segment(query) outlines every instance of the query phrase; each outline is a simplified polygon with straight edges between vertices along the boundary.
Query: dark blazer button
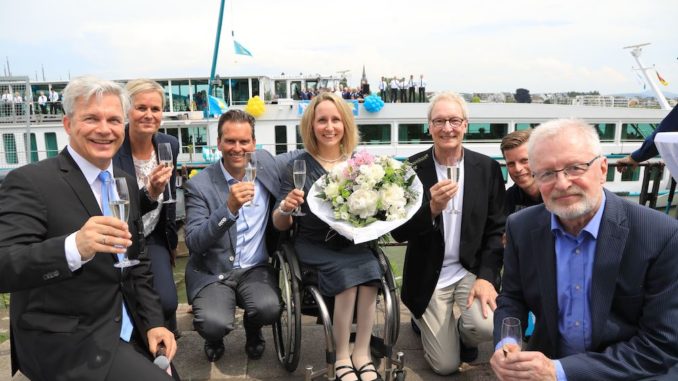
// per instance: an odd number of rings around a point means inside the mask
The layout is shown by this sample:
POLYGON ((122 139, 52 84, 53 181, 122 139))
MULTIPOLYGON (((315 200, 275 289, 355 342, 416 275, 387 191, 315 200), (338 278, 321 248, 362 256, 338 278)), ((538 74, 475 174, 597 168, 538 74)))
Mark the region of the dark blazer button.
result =
POLYGON ((120 315, 116 315, 114 319, 115 322, 117 323, 121 321, 121 317, 120 315))

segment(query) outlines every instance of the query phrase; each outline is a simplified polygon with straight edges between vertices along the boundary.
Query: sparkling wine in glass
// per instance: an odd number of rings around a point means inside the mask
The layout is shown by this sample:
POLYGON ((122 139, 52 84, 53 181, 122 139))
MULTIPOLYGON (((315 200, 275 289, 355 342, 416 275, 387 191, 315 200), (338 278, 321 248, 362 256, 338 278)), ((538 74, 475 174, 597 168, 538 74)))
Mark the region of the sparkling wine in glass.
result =
POLYGON ((502 349, 505 357, 511 352, 510 347, 516 345, 520 350, 522 342, 522 328, 520 319, 513 317, 507 317, 502 320, 501 335, 501 340, 506 342, 502 345, 502 349))
MULTIPOLYGON (((170 143, 158 143, 158 158, 160 165, 167 167, 173 167, 173 157, 170 143)), ((176 202, 171 193, 171 189, 168 181, 166 185, 167 190, 169 195, 168 199, 164 200, 163 203, 174 203, 176 202)))
MULTIPOLYGON (((294 184, 296 189, 302 190, 304 187, 306 176, 306 162, 303 160, 295 160, 293 166, 293 176, 294 184)), ((303 216, 306 214, 302 212, 299 205, 291 215, 298 216, 303 216)))
MULTIPOLYGON (((452 160, 447 162, 446 169, 446 174, 448 179, 455 183, 459 182, 458 181, 460 172, 460 168, 456 160, 452 160)), ((457 194, 450 200, 446 209, 446 213, 458 214, 462 212, 456 208, 456 202, 457 194)))
MULTIPOLYGON (((256 178, 257 170, 257 160, 255 152, 246 152, 245 155, 246 164, 245 171, 245 176, 243 180, 247 182, 254 182, 256 178)), ((248 207, 255 206, 259 206, 253 201, 248 201, 243 206, 248 207)))
MULTIPOLYGON (((109 209, 114 217, 126 223, 128 222, 129 214, 129 207, 130 201, 128 188, 126 180, 124 177, 116 177, 111 181, 107 181, 108 201, 109 209)), ((134 259, 129 259, 127 255, 127 251, 125 251, 120 259, 114 266, 118 268, 123 268, 138 265, 140 260, 134 259)), ((122 248, 124 246, 116 245, 117 248, 122 248)))

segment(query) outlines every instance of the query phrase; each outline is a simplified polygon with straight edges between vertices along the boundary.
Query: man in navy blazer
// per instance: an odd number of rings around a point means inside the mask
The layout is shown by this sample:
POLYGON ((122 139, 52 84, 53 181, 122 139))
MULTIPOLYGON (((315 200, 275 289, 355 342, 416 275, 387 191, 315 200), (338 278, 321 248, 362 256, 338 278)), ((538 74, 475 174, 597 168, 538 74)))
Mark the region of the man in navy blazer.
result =
POLYGON ((529 162, 545 204, 527 208, 510 216, 506 227, 507 243, 504 258, 502 289, 497 302, 494 336, 497 349, 490 360, 493 368, 500 380, 635 380, 657 376, 672 380, 678 375, 664 375, 678 360, 678 221, 656 211, 624 200, 603 188, 608 168, 607 159, 603 156, 597 132, 592 126, 577 120, 556 120, 542 124, 534 130, 528 143, 529 162), (518 317, 525 328, 528 310, 536 315, 536 325, 524 352, 510 339, 501 337, 502 320, 507 317, 518 317))
POLYGON ((255 150, 254 117, 240 110, 230 110, 221 116, 218 125, 218 145, 223 157, 220 161, 206 168, 185 184, 186 216, 186 243, 190 253, 190 258, 186 268, 186 285, 188 300, 193 306, 195 328, 205 340, 205 352, 209 361, 214 362, 224 354, 223 337, 234 329, 234 316, 236 304, 245 310, 244 322, 247 339, 245 349, 248 356, 253 359, 260 358, 264 350, 264 342, 261 333, 261 326, 271 324, 278 319, 281 305, 277 279, 269 262, 269 250, 275 250, 277 234, 273 230, 270 218, 280 187, 279 166, 271 154, 264 150, 255 150), (257 163, 256 182, 244 178, 246 165, 245 152, 256 152, 257 163))
POLYGON ((624 172, 630 165, 634 170, 638 165, 639 163, 650 159, 653 157, 658 155, 658 151, 654 142, 655 137, 657 133, 668 132, 674 132, 678 131, 678 107, 674 107, 662 121, 652 134, 645 139, 641 147, 626 157, 620 159, 616 162, 618 172, 624 172))

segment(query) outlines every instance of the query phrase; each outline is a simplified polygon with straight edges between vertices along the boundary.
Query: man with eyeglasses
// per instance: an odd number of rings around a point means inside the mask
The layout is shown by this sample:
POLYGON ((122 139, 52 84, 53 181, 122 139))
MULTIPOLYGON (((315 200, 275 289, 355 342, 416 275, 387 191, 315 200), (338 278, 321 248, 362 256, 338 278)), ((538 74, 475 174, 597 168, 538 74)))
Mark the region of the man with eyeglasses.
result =
POLYGON ((466 103, 459 95, 445 92, 435 96, 431 101, 428 114, 429 130, 433 140, 433 147, 409 158, 424 188, 423 202, 420 209, 410 221, 391 233, 398 242, 408 241, 403 276, 402 299, 413 315, 412 326, 421 336, 425 359, 436 373, 446 375, 457 372, 461 362, 472 362, 477 356, 477 345, 492 338, 493 322, 492 317, 499 284, 503 248, 501 239, 505 220, 503 210, 505 187, 499 163, 486 156, 462 147, 462 142, 468 127, 468 113, 466 103), (455 303, 462 312, 457 320, 452 309, 455 303), (458 173, 453 180, 449 178, 449 173, 458 173))
POLYGON ((533 130, 528 145, 528 157, 534 177, 544 201, 544 205, 525 209, 509 216, 506 228, 507 242, 501 293, 498 298, 495 314, 495 350, 490 363, 500 380, 602 380, 677 379, 678 343, 678 221, 651 209, 626 201, 603 187, 608 169, 608 162, 602 151, 597 131, 583 121, 563 119, 546 122, 533 130), (536 315, 535 330, 524 351, 511 340, 501 336, 502 320, 507 317, 518 317, 525 328, 528 310, 536 315))

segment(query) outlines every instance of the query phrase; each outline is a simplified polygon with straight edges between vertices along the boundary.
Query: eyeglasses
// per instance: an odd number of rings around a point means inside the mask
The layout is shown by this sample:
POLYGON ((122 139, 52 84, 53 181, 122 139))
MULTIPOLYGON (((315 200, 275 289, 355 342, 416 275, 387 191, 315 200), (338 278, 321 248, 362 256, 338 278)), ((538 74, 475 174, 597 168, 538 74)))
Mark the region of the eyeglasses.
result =
POLYGON ((534 178, 542 184, 550 184, 556 181, 558 172, 562 172, 567 179, 572 180, 576 179, 580 177, 586 173, 595 160, 596 160, 602 156, 598 155, 591 160, 587 163, 575 164, 571 165, 559 170, 549 170, 539 173, 533 172, 532 175, 534 178))
POLYGON ((456 128, 460 128, 465 120, 466 119, 454 117, 449 119, 439 118, 431 120, 431 124, 436 128, 441 128, 445 127, 446 123, 449 123, 451 127, 456 128))

